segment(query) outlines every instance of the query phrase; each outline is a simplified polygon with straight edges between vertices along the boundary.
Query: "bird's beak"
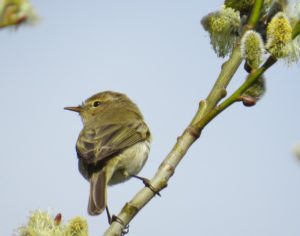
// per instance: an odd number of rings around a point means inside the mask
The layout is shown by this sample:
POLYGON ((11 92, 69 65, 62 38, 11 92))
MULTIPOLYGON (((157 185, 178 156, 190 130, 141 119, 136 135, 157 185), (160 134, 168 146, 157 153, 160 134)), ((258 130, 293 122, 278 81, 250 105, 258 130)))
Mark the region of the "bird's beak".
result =
POLYGON ((82 107, 79 105, 80 106, 72 107, 66 107, 63 109, 76 112, 80 113, 82 111, 82 107))

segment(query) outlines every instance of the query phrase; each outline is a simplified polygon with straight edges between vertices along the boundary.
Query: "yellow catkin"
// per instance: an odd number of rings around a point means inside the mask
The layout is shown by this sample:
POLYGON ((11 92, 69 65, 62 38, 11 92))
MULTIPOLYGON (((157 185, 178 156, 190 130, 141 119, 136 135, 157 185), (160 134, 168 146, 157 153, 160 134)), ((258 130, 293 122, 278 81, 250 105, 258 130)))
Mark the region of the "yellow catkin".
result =
POLYGON ((88 225, 85 219, 81 217, 76 217, 72 219, 71 219, 67 225, 64 232, 63 236, 88 236, 88 225))
POLYGON ((245 58, 249 64, 252 68, 256 68, 261 64, 264 51, 265 51, 264 46, 263 40, 260 34, 252 30, 248 30, 244 35, 241 41, 241 51, 243 58, 245 58))
POLYGON ((219 57, 223 57, 227 55, 231 50, 235 44, 239 34, 240 26, 241 22, 240 21, 240 17, 239 12, 235 11, 234 9, 230 8, 224 6, 220 11, 213 12, 204 17, 201 22, 204 28, 209 34, 212 47, 219 57))
POLYGON ((290 52, 288 44, 291 42, 292 38, 292 28, 289 21, 287 17, 284 13, 280 12, 274 16, 269 24, 268 23, 267 30, 267 42, 266 47, 269 53, 271 53, 274 57, 278 58, 282 58, 288 56, 289 52, 290 52))

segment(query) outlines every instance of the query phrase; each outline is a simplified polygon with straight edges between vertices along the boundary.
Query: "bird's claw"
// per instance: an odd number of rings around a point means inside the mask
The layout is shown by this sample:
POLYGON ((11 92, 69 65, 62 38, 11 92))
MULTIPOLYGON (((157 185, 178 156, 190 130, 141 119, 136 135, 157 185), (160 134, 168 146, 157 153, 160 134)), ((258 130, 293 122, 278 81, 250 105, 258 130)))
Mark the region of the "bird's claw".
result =
POLYGON ((142 180, 145 186, 149 188, 152 192, 160 197, 161 197, 161 195, 158 190, 154 187, 152 186, 150 182, 151 182, 149 179, 135 175, 132 175, 132 177, 142 180))

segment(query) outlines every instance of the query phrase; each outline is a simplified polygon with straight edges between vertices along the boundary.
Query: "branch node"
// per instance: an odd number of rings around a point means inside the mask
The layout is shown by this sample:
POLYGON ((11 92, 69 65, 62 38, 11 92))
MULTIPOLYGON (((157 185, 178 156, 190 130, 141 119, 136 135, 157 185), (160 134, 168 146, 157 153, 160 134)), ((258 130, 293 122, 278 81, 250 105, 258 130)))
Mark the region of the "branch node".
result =
POLYGON ((123 208, 122 210, 124 210, 124 212, 125 212, 132 215, 136 215, 139 210, 139 209, 136 205, 131 202, 127 202, 123 208))
POLYGON ((190 134, 194 139, 198 139, 199 138, 201 134, 201 130, 196 128, 195 126, 191 125, 186 129, 186 132, 190 134))
POLYGON ((225 66, 228 62, 229 61, 225 61, 221 66, 222 71, 223 70, 225 66))
POLYGON ((220 95, 221 99, 227 96, 227 92, 226 88, 222 88, 220 91, 220 95))
POLYGON ((206 101, 205 100, 201 100, 199 103, 199 108, 201 108, 199 109, 204 108, 202 107, 206 105, 206 101))
MULTIPOLYGON (((175 172, 175 169, 176 167, 170 164, 166 161, 165 161, 160 165, 160 169, 165 169, 162 171, 167 171, 165 172, 170 173, 170 177, 171 175, 172 177, 175 172)), ((162 185, 161 189, 165 188, 167 185, 166 183, 162 185)))
POLYGON ((241 96, 236 100, 241 101, 242 101, 244 106, 249 107, 256 105, 257 99, 253 97, 249 96, 241 96))
POLYGON ((252 68, 251 72, 249 73, 251 74, 255 74, 257 72, 257 68, 252 68))

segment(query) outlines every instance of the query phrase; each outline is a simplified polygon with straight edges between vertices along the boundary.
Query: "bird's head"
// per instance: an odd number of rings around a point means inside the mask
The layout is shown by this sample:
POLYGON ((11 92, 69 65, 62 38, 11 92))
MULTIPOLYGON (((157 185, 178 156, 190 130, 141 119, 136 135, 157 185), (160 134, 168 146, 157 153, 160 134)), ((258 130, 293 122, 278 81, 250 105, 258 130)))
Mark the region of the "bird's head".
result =
POLYGON ((74 106, 66 107, 63 109, 73 111, 79 113, 82 119, 84 124, 91 120, 98 114, 104 113, 103 112, 108 109, 111 109, 121 104, 128 103, 132 104, 132 103, 126 95, 121 93, 109 91, 104 91, 106 92, 101 92, 94 95, 85 100, 82 104, 78 106, 74 106))

